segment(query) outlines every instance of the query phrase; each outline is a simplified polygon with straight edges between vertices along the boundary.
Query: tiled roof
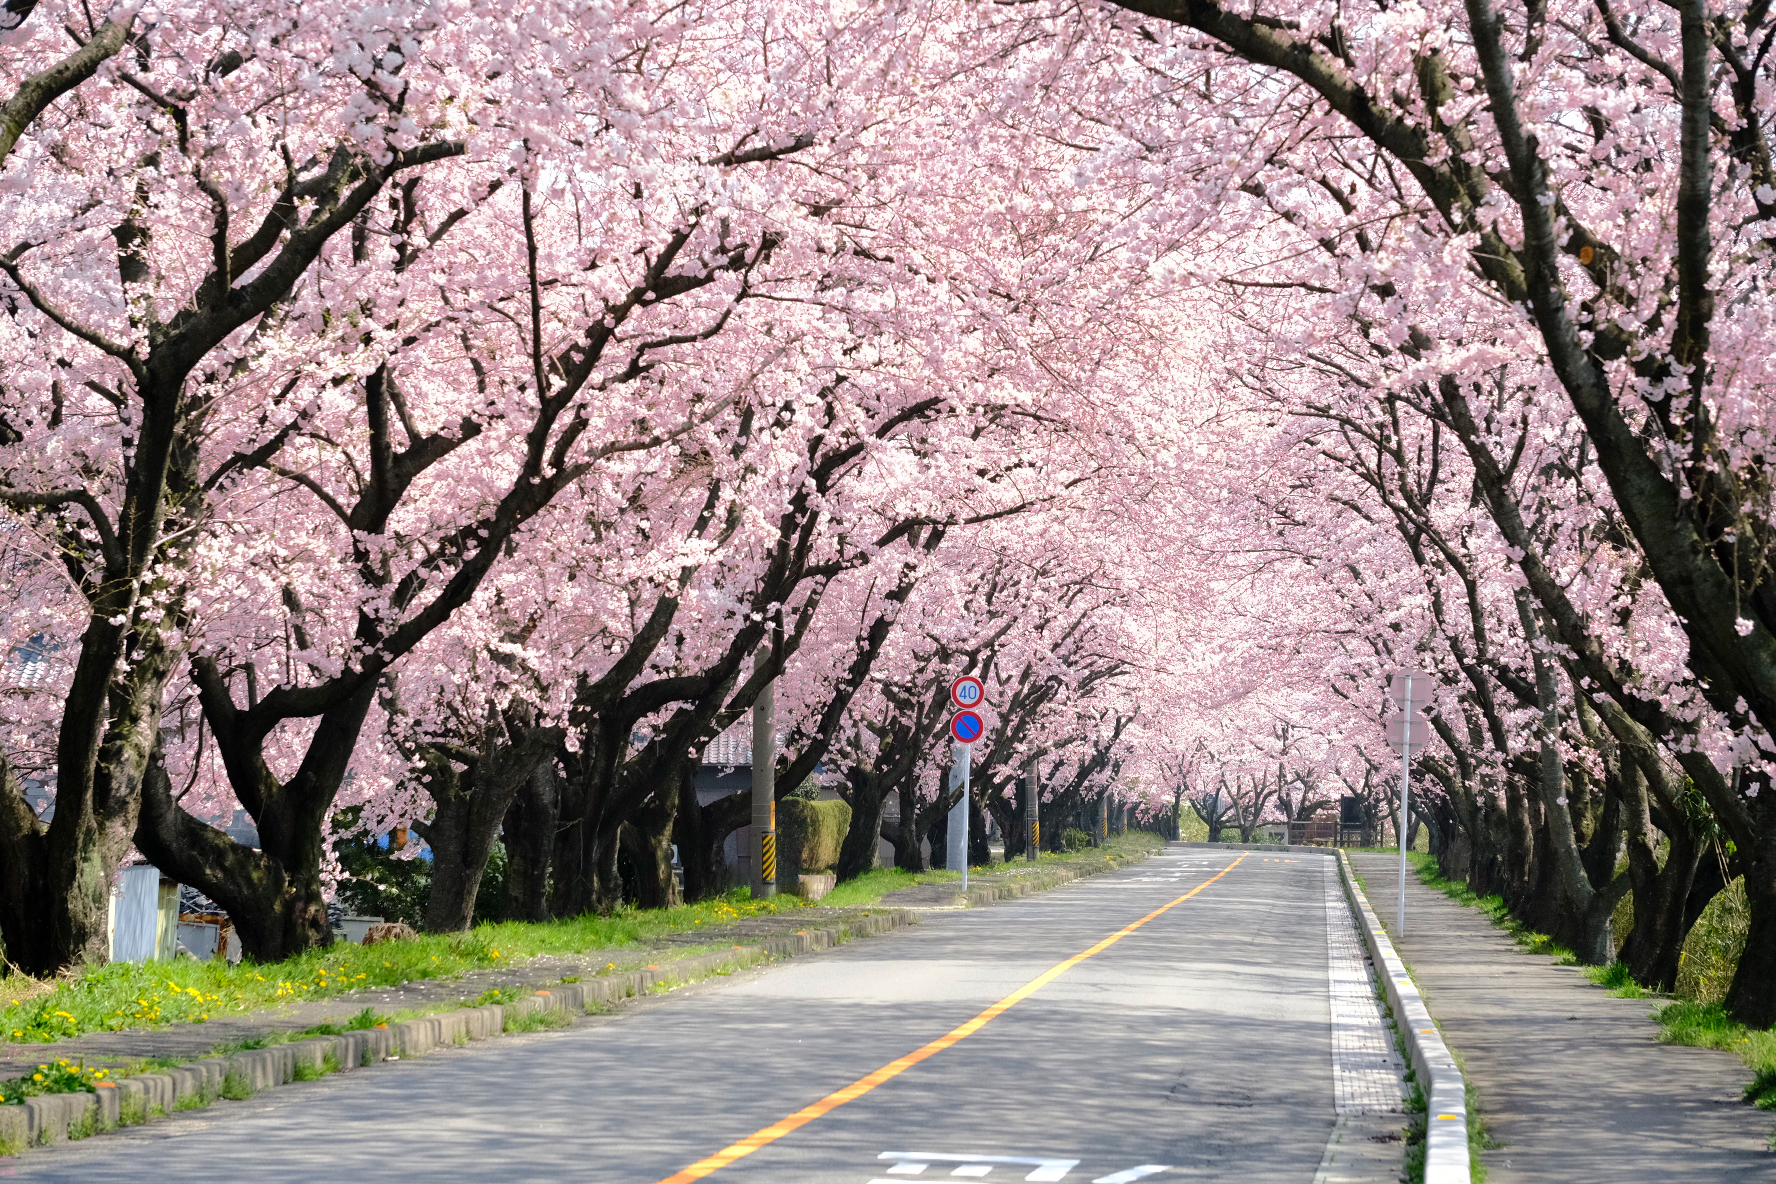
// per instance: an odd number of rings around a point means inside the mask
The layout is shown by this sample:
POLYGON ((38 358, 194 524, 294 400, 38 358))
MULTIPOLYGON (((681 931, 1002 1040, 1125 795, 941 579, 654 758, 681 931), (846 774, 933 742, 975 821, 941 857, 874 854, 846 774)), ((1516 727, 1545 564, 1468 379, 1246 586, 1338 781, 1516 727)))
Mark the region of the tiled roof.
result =
POLYGON ((43 684, 50 671, 51 662, 49 650, 37 644, 29 643, 12 651, 0 665, 0 688, 11 689, 33 689, 43 684))
POLYGON ((751 741, 751 716, 744 716, 740 720, 716 736, 705 749, 703 756, 703 764, 726 767, 750 767, 752 762, 751 741))

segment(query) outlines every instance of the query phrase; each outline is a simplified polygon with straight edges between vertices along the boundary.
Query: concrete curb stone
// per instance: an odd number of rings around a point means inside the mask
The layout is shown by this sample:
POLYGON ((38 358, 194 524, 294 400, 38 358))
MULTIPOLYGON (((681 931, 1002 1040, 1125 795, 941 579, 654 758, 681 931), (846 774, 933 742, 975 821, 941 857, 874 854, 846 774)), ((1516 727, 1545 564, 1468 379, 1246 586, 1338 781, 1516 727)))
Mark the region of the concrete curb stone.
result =
POLYGON ((1348 857, 1341 851, 1338 855, 1343 883, 1376 966, 1399 1028, 1405 1034, 1408 1055, 1427 1104, 1424 1184, 1469 1184, 1471 1171, 1467 1124, 1466 1083, 1408 971, 1359 885, 1348 857))
POLYGON ((1222 842, 1214 843, 1203 841, 1179 841, 1168 845, 1190 849, 1229 850, 1252 852, 1280 852, 1298 854, 1315 854, 1326 855, 1331 854, 1333 849, 1316 845, 1295 845, 1222 842))

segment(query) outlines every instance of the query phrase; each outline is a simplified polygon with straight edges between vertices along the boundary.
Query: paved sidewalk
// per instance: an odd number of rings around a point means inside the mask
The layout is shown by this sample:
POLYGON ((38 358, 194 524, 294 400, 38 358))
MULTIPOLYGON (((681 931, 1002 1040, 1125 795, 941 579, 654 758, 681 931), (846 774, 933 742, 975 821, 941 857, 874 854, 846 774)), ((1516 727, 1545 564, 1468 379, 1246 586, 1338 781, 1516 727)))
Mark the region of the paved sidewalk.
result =
MULTIPOLYGON (((1479 911, 1459 905, 1411 878, 1408 883, 1406 937, 1395 939, 1452 1051, 1461 1059, 1492 1137, 1500 1145, 1482 1154, 1489 1184, 1718 1184, 1741 1181, 1776 1181, 1776 1154, 1768 1150, 1776 1116, 1738 1100, 1751 1075, 1731 1053, 1658 1044, 1652 1001, 1614 998, 1588 981, 1578 967, 1560 966, 1547 956, 1527 954, 1479 911)), ((1393 925, 1397 863, 1390 855, 1352 854, 1352 859, 1383 922, 1393 925)))

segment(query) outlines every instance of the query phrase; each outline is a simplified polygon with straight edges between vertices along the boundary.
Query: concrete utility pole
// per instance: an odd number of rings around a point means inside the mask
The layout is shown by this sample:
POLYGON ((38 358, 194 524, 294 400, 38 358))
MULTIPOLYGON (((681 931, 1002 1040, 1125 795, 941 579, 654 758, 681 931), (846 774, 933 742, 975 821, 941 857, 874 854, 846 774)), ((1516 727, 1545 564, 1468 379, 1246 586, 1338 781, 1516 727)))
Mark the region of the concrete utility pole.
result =
POLYGON ((972 744, 952 744, 953 760, 949 783, 951 791, 961 790, 961 797, 949 812, 947 827, 946 868, 962 870, 962 885, 965 891, 968 881, 968 848, 970 777, 972 744))
MULTIPOLYGON (((775 896, 777 875, 774 776, 775 741, 774 678, 766 683, 752 709, 752 808, 751 813, 752 894, 755 900, 775 896)), ((769 661, 767 646, 755 659, 755 669, 769 661)))
POLYGON ((1029 862, 1037 861, 1041 840, 1039 809, 1038 763, 1033 755, 1026 760, 1025 783, 1025 823, 1026 857, 1029 862))
POLYGON ((1100 805, 1098 825, 1099 844, 1107 840, 1109 836, 1109 801, 1107 793, 1100 801, 1100 805))

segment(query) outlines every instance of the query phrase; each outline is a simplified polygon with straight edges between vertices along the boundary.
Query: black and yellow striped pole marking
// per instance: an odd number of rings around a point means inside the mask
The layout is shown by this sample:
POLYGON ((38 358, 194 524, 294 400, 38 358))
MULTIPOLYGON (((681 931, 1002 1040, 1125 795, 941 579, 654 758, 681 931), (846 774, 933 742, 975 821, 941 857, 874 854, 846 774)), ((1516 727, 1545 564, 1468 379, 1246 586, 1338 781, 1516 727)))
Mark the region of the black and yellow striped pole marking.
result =
POLYGON ((776 869, 776 836, 774 831, 768 831, 763 834, 761 841, 761 862, 762 880, 768 885, 774 886, 777 878, 776 869))

